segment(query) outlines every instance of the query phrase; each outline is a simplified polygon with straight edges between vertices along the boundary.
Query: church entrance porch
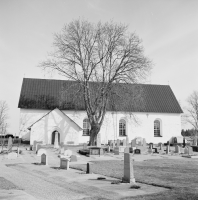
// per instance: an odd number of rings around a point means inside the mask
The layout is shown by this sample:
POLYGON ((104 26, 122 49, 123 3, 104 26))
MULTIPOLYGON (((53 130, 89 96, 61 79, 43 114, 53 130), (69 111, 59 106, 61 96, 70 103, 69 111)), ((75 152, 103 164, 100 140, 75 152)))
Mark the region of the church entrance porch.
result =
POLYGON ((51 144, 53 144, 54 146, 55 138, 56 134, 58 134, 58 144, 60 144, 60 133, 57 131, 53 131, 52 134, 51 140, 51 144))

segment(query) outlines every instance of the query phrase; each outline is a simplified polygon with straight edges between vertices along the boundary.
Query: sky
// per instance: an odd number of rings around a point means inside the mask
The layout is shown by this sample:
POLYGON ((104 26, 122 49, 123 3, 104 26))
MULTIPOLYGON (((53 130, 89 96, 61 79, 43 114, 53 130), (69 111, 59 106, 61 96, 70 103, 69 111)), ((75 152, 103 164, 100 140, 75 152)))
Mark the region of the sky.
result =
POLYGON ((145 51, 145 55, 149 57, 153 63, 153 68, 148 78, 148 83, 153 84, 170 85, 174 93, 182 108, 187 106, 186 100, 193 91, 198 91, 197 77, 198 71, 198 0, 96 0, 33 0, 0 0, 0 100, 6 101, 9 107, 8 132, 16 135, 19 131, 19 125, 20 111, 18 104, 23 78, 41 78, 64 79, 54 74, 49 74, 41 70, 38 66, 40 62, 45 61, 49 52, 53 51, 53 47, 54 33, 59 33, 65 24, 67 24, 76 19, 84 19, 96 23, 99 21, 104 22, 112 20, 117 23, 122 23, 128 25, 128 32, 134 32, 141 38, 145 51))

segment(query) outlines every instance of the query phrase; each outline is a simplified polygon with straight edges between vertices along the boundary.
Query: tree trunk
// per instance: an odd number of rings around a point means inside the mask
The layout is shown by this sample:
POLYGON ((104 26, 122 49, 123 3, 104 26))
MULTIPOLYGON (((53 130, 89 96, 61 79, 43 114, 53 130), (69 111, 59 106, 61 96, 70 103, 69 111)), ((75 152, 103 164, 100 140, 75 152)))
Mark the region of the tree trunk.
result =
POLYGON ((97 136, 98 132, 99 134, 100 129, 100 125, 97 123, 92 123, 91 126, 90 134, 90 138, 89 145, 92 146, 96 146, 97 136))

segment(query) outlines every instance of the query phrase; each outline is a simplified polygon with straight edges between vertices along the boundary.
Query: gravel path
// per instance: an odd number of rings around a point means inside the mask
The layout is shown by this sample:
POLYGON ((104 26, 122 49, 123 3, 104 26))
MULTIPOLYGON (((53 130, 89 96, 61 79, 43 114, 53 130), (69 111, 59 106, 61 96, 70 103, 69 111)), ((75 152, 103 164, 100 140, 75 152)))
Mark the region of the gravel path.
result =
POLYGON ((101 189, 96 188, 98 187, 84 185, 80 183, 68 181, 68 179, 64 177, 60 177, 64 175, 63 170, 56 170, 48 167, 42 166, 32 166, 32 164, 8 164, 7 167, 1 166, 0 176, 4 176, 9 181, 16 185, 21 189, 22 189, 29 194, 38 199, 60 200, 62 199, 67 200, 88 199, 92 198, 93 199, 115 199, 120 197, 117 194, 110 191, 108 193, 101 189))

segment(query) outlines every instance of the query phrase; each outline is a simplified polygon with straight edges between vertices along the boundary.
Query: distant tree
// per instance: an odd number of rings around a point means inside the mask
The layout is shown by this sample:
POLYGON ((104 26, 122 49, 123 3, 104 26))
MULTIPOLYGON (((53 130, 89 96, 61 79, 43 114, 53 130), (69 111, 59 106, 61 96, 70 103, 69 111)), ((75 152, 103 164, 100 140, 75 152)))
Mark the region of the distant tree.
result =
MULTIPOLYGON (((54 43, 55 51, 49 55, 49 59, 46 61, 41 63, 40 67, 54 71, 56 71, 67 79, 76 81, 82 89, 85 106, 91 129, 90 130, 90 145, 94 145, 104 119, 108 103, 113 90, 114 90, 114 83, 137 83, 143 80, 149 72, 151 68, 151 62, 144 54, 142 43, 138 36, 134 33, 128 33, 128 26, 121 24, 117 24, 113 22, 101 23, 94 24, 84 20, 75 20, 64 26, 61 33, 55 34, 54 43), (99 82, 96 92, 90 87, 90 82, 99 82)), ((127 99, 123 97, 123 101, 127 101, 127 99)))
POLYGON ((194 129, 194 133, 191 129, 191 134, 195 135, 193 136, 198 136, 198 91, 194 91, 188 98, 187 100, 188 106, 189 107, 185 108, 186 112, 185 114, 185 118, 186 122, 192 125, 194 129))
POLYGON ((8 111, 8 106, 6 102, 7 101, 0 101, 0 132, 1 134, 5 134, 6 132, 7 127, 8 111))

